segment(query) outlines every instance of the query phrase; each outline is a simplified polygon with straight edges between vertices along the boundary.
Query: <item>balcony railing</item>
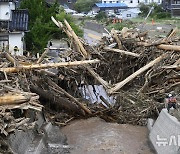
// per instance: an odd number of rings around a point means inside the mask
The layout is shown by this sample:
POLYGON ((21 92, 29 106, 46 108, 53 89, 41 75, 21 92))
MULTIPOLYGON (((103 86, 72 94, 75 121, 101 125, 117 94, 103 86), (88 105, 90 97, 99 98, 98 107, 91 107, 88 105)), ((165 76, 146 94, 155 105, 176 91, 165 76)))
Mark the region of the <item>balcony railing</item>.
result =
POLYGON ((180 9, 180 4, 171 4, 171 8, 174 9, 180 9))

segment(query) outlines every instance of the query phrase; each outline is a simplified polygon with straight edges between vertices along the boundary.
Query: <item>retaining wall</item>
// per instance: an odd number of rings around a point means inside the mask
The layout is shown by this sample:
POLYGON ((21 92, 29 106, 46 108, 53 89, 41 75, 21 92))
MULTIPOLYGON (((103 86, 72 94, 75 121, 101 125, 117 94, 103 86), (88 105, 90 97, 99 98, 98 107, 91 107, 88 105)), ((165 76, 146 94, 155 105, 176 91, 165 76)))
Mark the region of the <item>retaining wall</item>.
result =
POLYGON ((100 24, 93 22, 85 22, 84 28, 87 29, 89 29, 95 31, 99 33, 108 33, 104 30, 104 26, 101 24, 100 24))
POLYGON ((180 154, 180 123, 175 117, 170 115, 167 111, 167 109, 163 109, 160 114, 158 118, 155 122, 150 132, 149 136, 150 140, 158 154, 180 154))

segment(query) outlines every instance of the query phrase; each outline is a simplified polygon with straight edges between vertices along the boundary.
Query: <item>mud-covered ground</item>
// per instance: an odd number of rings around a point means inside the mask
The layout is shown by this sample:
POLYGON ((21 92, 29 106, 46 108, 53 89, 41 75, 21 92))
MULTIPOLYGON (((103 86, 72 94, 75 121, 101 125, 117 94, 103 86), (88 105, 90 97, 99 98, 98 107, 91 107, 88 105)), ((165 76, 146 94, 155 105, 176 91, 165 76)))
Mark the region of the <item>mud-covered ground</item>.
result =
POLYGON ((69 151, 73 154, 153 154, 153 152, 150 148, 148 141, 148 131, 146 127, 136 126, 125 124, 108 123, 98 118, 89 118, 91 119, 79 120, 75 121, 71 123, 67 126, 62 129, 62 133, 66 135, 67 136, 68 144, 72 147, 74 147, 69 151))

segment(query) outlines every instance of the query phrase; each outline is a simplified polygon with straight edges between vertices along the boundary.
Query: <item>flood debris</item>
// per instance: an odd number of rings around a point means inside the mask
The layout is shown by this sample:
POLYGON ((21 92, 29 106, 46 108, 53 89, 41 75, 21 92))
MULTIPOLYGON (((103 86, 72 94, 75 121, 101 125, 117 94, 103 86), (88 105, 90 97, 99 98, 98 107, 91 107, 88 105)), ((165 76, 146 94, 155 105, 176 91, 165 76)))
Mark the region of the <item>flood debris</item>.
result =
POLYGON ((180 40, 175 35, 177 29, 170 30, 170 32, 165 38, 154 40, 148 39, 148 32, 141 32, 134 29, 125 28, 121 31, 112 30, 110 34, 104 35, 99 44, 95 46, 90 45, 76 35, 67 21, 61 22, 57 21, 52 16, 52 21, 67 34, 70 44, 69 48, 64 48, 58 55, 58 62, 53 62, 48 59, 47 53, 52 51, 48 48, 44 50, 46 51, 38 58, 26 56, 13 56, 6 52, 0 52, 1 61, 0 64, 0 117, 0 128, 1 134, 7 135, 17 129, 29 128, 33 126, 33 122, 27 113, 33 110, 40 113, 44 107, 45 116, 55 123, 64 126, 70 121, 79 118, 85 118, 98 116, 109 122, 126 123, 137 125, 146 125, 148 118, 157 116, 164 105, 163 100, 168 92, 174 91, 175 95, 180 92, 180 51, 180 46, 176 45, 180 40), (56 70, 55 74, 52 70, 56 70))

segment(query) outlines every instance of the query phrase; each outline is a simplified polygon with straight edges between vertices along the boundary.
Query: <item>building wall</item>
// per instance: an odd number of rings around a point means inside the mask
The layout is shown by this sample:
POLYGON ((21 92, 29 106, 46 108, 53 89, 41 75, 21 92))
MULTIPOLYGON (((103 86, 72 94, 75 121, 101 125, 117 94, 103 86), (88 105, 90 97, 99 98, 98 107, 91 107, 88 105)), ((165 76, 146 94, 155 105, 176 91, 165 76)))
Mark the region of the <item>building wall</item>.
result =
POLYGON ((143 3, 148 4, 155 2, 156 3, 161 4, 162 2, 162 0, 143 0, 143 3))
POLYGON ((144 0, 123 0, 121 2, 125 3, 125 4, 129 6, 127 7, 138 7, 139 3, 144 0))
POLYGON ((159 4, 163 3, 162 2, 162 0, 121 0, 121 2, 126 4, 127 5, 129 6, 127 7, 138 7, 139 3, 142 3, 149 4, 153 2, 155 2, 159 4))
POLYGON ((12 55, 16 54, 14 52, 14 47, 17 46, 19 50, 16 55, 23 55, 23 42, 24 32, 20 32, 22 33, 10 33, 9 36, 9 50, 12 55))
POLYGON ((11 10, 15 10, 15 4, 11 2, 0 2, 0 20, 10 20, 11 16, 11 10))
POLYGON ((100 8, 99 8, 96 6, 92 7, 93 14, 94 13, 98 13, 96 12, 100 11, 100 8))
POLYGON ((139 15, 137 13, 133 13, 133 12, 127 10, 127 11, 122 12, 122 19, 129 19, 137 17, 139 15))
POLYGON ((119 3, 121 1, 119 0, 102 0, 102 3, 119 3))

